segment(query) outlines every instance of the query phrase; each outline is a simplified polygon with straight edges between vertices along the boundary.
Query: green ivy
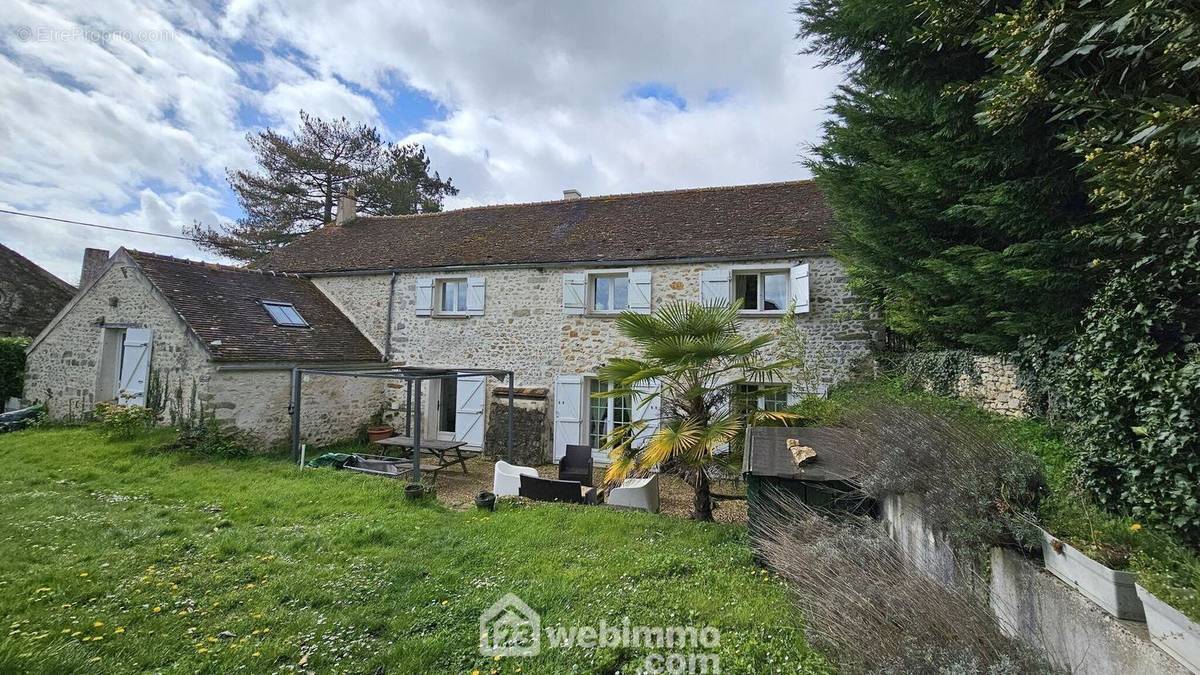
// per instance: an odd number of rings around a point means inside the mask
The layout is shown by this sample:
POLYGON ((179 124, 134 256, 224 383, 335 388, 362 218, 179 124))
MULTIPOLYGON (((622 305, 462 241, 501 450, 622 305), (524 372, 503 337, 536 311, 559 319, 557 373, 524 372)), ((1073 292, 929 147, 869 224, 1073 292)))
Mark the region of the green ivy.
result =
POLYGON ((0 403, 11 397, 21 397, 23 392, 26 357, 25 350, 31 342, 28 338, 0 338, 0 403))
POLYGON ((887 365, 887 369, 902 377, 906 385, 911 388, 917 388, 943 396, 957 397, 958 382, 964 376, 977 385, 981 380, 981 375, 975 360, 975 354, 968 350, 941 350, 904 352, 893 357, 887 365))
POLYGON ((1157 279, 1133 274, 1118 276, 1097 296, 1061 381, 1069 408, 1068 432, 1079 455, 1080 480, 1106 509, 1165 525, 1179 532, 1193 545, 1200 544, 1200 345, 1195 339, 1200 326, 1191 322, 1187 311, 1176 300, 1175 278, 1157 279))

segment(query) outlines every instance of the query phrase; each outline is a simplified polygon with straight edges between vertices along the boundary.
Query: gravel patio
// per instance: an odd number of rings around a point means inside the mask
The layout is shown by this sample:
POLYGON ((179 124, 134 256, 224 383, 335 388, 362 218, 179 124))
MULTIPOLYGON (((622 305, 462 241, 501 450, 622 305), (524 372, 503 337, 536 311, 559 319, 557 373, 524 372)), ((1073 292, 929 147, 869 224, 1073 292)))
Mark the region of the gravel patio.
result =
MULTIPOLYGON (((465 475, 456 468, 440 472, 435 482, 436 496, 439 501, 454 509, 474 508, 473 500, 475 495, 482 490, 491 490, 494 460, 483 457, 471 457, 466 463, 469 474, 465 475)), ((686 519, 692 511, 692 489, 678 477, 663 475, 660 482, 661 515, 686 519)), ((730 501, 720 501, 714 512, 715 519, 719 522, 742 524, 746 522, 746 502, 742 500, 730 501)), ((722 482, 715 490, 721 493, 744 494, 744 483, 734 487, 722 482)), ((543 477, 557 477, 556 465, 548 464, 536 467, 543 477)), ((602 486, 604 467, 596 467, 594 483, 602 486)))

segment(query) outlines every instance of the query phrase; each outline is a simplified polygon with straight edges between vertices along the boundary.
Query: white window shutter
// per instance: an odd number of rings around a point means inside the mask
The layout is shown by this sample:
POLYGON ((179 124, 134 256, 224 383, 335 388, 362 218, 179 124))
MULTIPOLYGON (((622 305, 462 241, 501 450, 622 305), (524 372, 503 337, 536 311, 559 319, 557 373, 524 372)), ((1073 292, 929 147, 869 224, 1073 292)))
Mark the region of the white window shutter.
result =
POLYGON ((555 382, 555 402, 554 417, 553 458, 556 462, 565 455, 567 445, 582 445, 583 433, 583 377, 578 375, 559 375, 555 382))
POLYGON ((587 275, 583 273, 563 273, 563 314, 584 314, 586 302, 586 287, 587 275))
POLYGON ((482 277, 469 277, 467 280, 467 301, 466 314, 471 315, 480 316, 484 314, 485 300, 485 279, 482 277))
POLYGON ((700 299, 702 304, 716 304, 729 302, 731 298, 731 286, 732 270, 728 268, 720 268, 711 270, 702 270, 700 278, 700 299))
POLYGON ((633 416, 636 420, 646 422, 646 426, 641 432, 638 437, 639 444, 644 444, 658 431, 660 420, 660 397, 647 398, 648 395, 658 391, 659 385, 657 379, 643 381, 634 386, 638 393, 633 405, 633 416))
POLYGON ((485 376, 459 377, 456 382, 455 440, 466 443, 470 448, 482 448, 484 429, 484 407, 486 391, 485 376))
POLYGON ((652 310, 651 293, 652 272, 648 271, 633 271, 628 274, 628 310, 644 314, 650 314, 652 310))
POLYGON ((415 312, 417 316, 430 316, 432 312, 433 301, 434 279, 431 277, 425 277, 416 279, 415 312))
POLYGON ((806 263, 791 267, 791 299, 795 313, 808 313, 810 309, 809 276, 809 265, 806 263))
POLYGON ((146 389, 152 353, 153 333, 151 329, 130 328, 126 330, 122 353, 117 402, 123 405, 144 406, 146 389))

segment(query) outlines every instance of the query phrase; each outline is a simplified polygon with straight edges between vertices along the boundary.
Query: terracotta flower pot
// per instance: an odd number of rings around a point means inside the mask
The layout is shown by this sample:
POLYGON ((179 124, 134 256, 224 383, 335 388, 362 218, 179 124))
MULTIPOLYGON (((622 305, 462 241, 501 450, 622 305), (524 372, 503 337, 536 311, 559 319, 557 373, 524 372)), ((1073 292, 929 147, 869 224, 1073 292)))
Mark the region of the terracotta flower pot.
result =
POLYGON ((369 427, 367 430, 368 441, 373 443, 390 437, 394 436, 395 432, 393 428, 389 426, 378 426, 374 427, 369 427))

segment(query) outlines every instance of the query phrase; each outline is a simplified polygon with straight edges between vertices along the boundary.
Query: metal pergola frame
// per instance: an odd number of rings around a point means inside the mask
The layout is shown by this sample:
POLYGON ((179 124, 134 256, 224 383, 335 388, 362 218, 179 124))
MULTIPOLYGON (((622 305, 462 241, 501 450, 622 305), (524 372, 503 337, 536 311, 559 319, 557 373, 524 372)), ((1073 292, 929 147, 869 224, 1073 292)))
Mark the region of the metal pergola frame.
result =
POLYGON ((490 376, 502 381, 507 380, 507 442, 506 459, 512 461, 513 448, 514 372, 510 370, 471 368, 443 368, 416 366, 394 366, 377 369, 333 369, 293 367, 291 378, 291 399, 289 410, 291 417, 291 445, 293 461, 300 461, 300 425, 303 376, 307 374, 341 377, 399 380, 406 382, 406 412, 405 435, 413 438, 411 482, 419 482, 421 477, 420 463, 422 383, 428 380, 469 377, 481 375, 490 376), (414 381, 417 385, 414 398, 414 381), (414 407, 418 414, 414 417, 414 407))

